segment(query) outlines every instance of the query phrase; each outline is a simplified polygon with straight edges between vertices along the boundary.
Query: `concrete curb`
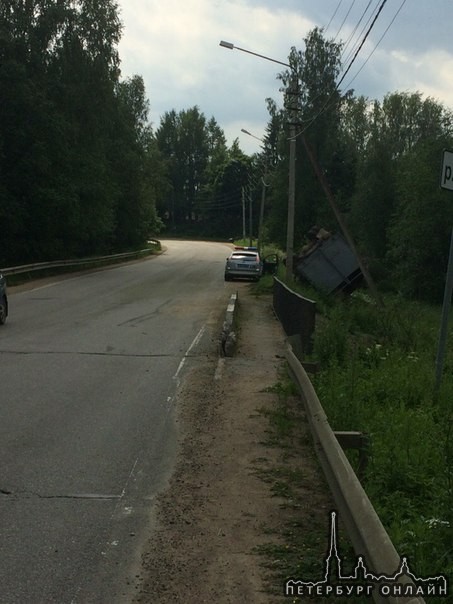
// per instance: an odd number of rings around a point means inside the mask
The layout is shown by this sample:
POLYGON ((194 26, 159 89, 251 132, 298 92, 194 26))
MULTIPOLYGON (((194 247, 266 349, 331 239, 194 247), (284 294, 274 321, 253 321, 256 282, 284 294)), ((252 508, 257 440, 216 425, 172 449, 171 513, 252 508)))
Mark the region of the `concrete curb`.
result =
POLYGON ((221 350, 220 349, 221 356, 230 357, 234 356, 237 343, 237 339, 235 331, 238 302, 238 291, 237 293, 232 294, 227 308, 222 330, 220 346, 221 350))

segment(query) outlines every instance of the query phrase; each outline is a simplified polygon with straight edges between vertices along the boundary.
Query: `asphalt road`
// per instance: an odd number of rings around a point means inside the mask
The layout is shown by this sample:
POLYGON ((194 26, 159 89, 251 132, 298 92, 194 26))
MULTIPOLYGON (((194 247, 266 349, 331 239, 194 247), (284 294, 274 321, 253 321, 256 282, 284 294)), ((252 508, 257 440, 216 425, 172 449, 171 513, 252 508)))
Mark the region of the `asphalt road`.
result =
POLYGON ((148 260, 71 277, 18 292, 10 290, 10 315, 0 334, 0 604, 99 603, 127 602, 143 540, 152 526, 153 498, 166 483, 175 458, 176 438, 174 395, 192 357, 200 358, 207 346, 212 346, 213 329, 226 306, 233 285, 223 283, 223 267, 229 248, 223 244, 168 241, 165 254, 148 260))

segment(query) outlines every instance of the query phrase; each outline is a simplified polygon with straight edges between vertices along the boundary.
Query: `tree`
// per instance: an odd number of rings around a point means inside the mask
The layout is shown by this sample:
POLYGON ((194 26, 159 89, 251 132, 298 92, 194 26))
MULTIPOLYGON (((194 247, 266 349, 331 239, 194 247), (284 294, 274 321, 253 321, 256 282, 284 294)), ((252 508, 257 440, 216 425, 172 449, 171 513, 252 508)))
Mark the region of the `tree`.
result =
POLYGON ((217 235, 230 238, 239 235, 242 231, 243 203, 249 203, 251 193, 250 188, 251 162, 249 157, 244 154, 239 145, 238 139, 235 139, 225 155, 222 163, 218 164, 212 180, 210 198, 205 200, 204 207, 205 220, 209 222, 209 230, 217 235))
POLYGON ((103 252, 143 242, 150 231, 159 227, 154 204, 165 187, 159 158, 151 130, 147 122, 148 107, 142 79, 138 77, 120 84, 118 45, 122 28, 118 15, 118 4, 113 0, 5 0, 0 5, 0 216, 7 234, 1 263, 41 260, 103 252))
POLYGON ((325 39, 321 29, 315 28, 305 37, 305 51, 300 51, 293 47, 289 55, 290 70, 286 70, 279 75, 287 103, 285 109, 277 111, 275 103, 268 103, 271 119, 280 129, 278 148, 279 163, 274 172, 274 184, 270 192, 273 210, 268 220, 270 233, 276 235, 275 229, 279 224, 282 231, 286 231, 287 211, 289 129, 288 124, 291 118, 291 109, 295 101, 291 92, 291 81, 296 73, 300 86, 297 104, 296 167, 295 246, 301 245, 305 232, 316 222, 329 226, 335 221, 305 153, 301 137, 303 133, 314 150, 318 160, 327 174, 335 174, 335 169, 342 160, 338 146, 338 131, 340 119, 340 95, 337 89, 336 81, 341 65, 340 59, 341 45, 325 39))
POLYGON ((173 110, 164 114, 156 134, 159 149, 167 162, 172 186, 172 198, 167 201, 166 212, 173 225, 192 221, 196 219, 194 202, 203 185, 203 173, 207 166, 208 148, 208 141, 206 125, 206 120, 197 107, 177 113, 173 110))
POLYGON ((181 227, 186 230, 204 228, 204 223, 209 217, 209 208, 216 193, 215 182, 227 156, 225 136, 213 117, 208 122, 197 106, 177 113, 173 110, 164 114, 156 134, 157 143, 167 168, 171 184, 166 200, 160 207, 161 211, 173 228, 181 227))
MULTIPOLYGON (((389 227, 400 202, 401 194, 401 174, 408 174, 407 158, 412 158, 416 165, 418 152, 422 152, 426 144, 439 144, 435 141, 443 140, 452 132, 451 117, 440 104, 429 98, 423 99, 420 93, 393 93, 386 96, 382 102, 375 101, 370 111, 362 104, 354 114, 361 128, 363 144, 357 157, 357 186, 352 197, 352 214, 354 227, 368 255, 381 261, 385 259, 389 248, 389 227), (368 127, 363 126, 365 118, 368 122, 368 127), (358 115, 362 109, 362 118, 358 115)), ((413 193, 416 197, 422 190, 425 195, 423 184, 419 178, 414 178, 413 193)))
POLYGON ((389 222, 387 259, 391 277, 396 288, 408 297, 416 297, 435 302, 441 302, 444 285, 444 281, 448 260, 451 230, 453 223, 453 207, 448 194, 439 188, 439 166, 443 148, 453 145, 453 139, 444 137, 437 140, 422 141, 401 159, 397 176, 398 197, 395 210, 389 222))
POLYGON ((162 224, 156 213, 156 204, 160 196, 164 194, 167 188, 163 163, 148 119, 149 103, 146 97, 144 83, 141 76, 135 76, 118 84, 117 88, 118 110, 110 152, 116 190, 118 190, 115 214, 115 231, 114 238, 116 246, 122 249, 132 248, 143 243, 150 235, 159 232, 162 224))

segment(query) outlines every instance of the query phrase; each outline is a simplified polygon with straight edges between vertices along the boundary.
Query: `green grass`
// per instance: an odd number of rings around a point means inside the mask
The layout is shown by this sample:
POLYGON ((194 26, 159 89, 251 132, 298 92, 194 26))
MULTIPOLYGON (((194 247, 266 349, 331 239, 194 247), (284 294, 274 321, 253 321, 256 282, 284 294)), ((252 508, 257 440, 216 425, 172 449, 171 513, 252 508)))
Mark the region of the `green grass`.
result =
MULTIPOLYGON (((270 538, 268 542, 254 549, 262 558, 262 563, 266 570, 267 578, 266 584, 268 592, 274 596, 274 603, 302 604, 302 598, 284 598, 283 593, 284 582, 289 578, 298 578, 304 580, 316 580, 322 577, 328 541, 328 510, 318 507, 321 500, 325 506, 329 500, 329 496, 325 497, 329 487, 322 481, 314 486, 309 467, 317 466, 310 436, 307 444, 306 422, 303 407, 298 396, 296 387, 287 374, 282 372, 279 381, 266 391, 277 395, 277 400, 273 406, 260 409, 260 413, 268 419, 268 425, 266 445, 281 449, 280 462, 274 465, 256 463, 255 473, 269 486, 270 495, 279 499, 280 514, 278 526, 261 526, 262 533, 270 538), (306 463, 309 455, 313 463, 306 463), (325 494, 320 497, 319 489, 325 494)), ((356 559, 346 535, 340 526, 339 544, 345 569, 352 568, 356 559)), ((322 604, 329 604, 330 599, 319 597, 316 601, 322 604)), ((350 598, 350 604, 362 604, 359 600, 350 598)), ((319 476, 323 476, 320 469, 319 476)))
POLYGON ((250 243, 250 238, 246 238, 244 239, 238 239, 234 240, 233 244, 236 246, 252 247, 256 247, 258 243, 257 239, 252 238, 252 240, 250 243))
MULTIPOLYGON (((334 300, 334 304, 322 304, 322 315, 318 316, 313 357, 321 362, 322 371, 314 377, 315 388, 334 430, 360 430, 369 434, 371 439, 371 458, 363 485, 399 553, 408 556, 412 570, 422 577, 440 573, 453 576, 453 384, 452 325, 449 329, 450 350, 447 355, 441 390, 438 396, 435 390, 435 360, 440 319, 440 309, 394 297, 386 297, 385 308, 379 308, 364 294, 358 293, 348 298, 334 300)), ((444 602, 453 602, 451 594, 444 602)), ((426 602, 437 602, 428 598, 426 602)))
MULTIPOLYGON (((409 558, 411 570, 422 577, 445 573, 452 584, 453 576, 453 316, 448 329, 447 350, 440 391, 435 390, 435 366, 441 315, 441 306, 428 305, 395 295, 384 296, 384 307, 379 306, 365 289, 346 297, 323 294, 309 285, 296 281, 290 284, 293 290, 317 302, 317 315, 313 354, 305 360, 319 361, 322 370, 312 380, 333 430, 360 430, 370 435, 370 459, 364 481, 364 486, 397 551, 409 558)), ((272 292, 272 278, 266 279, 252 288, 256 294, 272 292)), ((427 598, 426 603, 453 603, 452 593, 446 599, 427 598)), ((281 432, 286 422, 275 416, 276 433, 281 432)), ((285 272, 282 264, 277 276, 285 282, 285 272)), ((349 456, 354 468, 356 460, 352 451, 349 456)))

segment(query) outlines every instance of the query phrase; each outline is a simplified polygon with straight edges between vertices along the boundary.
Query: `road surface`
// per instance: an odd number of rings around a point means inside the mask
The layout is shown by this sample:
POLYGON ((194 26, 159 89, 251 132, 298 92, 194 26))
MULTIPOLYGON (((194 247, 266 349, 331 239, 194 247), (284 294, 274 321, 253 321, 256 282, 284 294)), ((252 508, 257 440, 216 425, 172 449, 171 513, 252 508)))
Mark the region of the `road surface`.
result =
POLYGON ((141 546, 153 525, 153 499, 168 481, 175 458, 177 433, 174 418, 174 396, 192 356, 200 356, 212 342, 233 285, 223 282, 223 267, 229 248, 225 244, 167 241, 165 254, 140 262, 74 276, 19 291, 10 290, 10 315, 0 334, 0 604, 101 603, 127 602, 141 546))

